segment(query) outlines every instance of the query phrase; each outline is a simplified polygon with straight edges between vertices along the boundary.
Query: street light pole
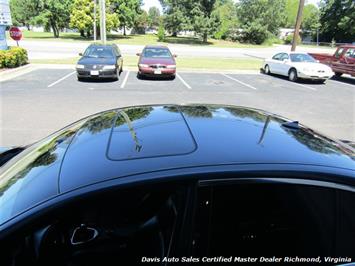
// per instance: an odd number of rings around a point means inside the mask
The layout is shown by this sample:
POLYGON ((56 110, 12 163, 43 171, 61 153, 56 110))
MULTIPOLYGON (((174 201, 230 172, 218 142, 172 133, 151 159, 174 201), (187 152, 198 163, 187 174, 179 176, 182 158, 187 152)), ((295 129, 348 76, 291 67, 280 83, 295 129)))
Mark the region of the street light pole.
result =
POLYGON ((299 31, 302 20, 302 14, 305 1, 306 0, 300 0, 299 2, 299 6, 296 20, 295 29, 294 31, 292 44, 291 51, 295 51, 296 47, 296 44, 297 38, 299 35, 299 31))
POLYGON ((100 34, 101 40, 103 44, 106 44, 106 19, 105 4, 105 0, 99 0, 100 2, 100 34))
POLYGON ((98 41, 97 40, 97 34, 96 19, 97 21, 96 14, 96 0, 92 0, 94 1, 94 23, 93 27, 94 35, 94 42, 98 41))

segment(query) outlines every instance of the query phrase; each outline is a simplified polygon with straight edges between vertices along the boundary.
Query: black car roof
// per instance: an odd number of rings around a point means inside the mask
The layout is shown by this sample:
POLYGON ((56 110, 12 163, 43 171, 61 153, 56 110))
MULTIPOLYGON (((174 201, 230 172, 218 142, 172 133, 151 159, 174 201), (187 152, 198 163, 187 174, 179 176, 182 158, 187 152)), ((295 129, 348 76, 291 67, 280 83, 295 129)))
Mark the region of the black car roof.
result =
POLYGON ((229 164, 278 164, 282 163, 297 164, 318 165, 350 169, 354 170, 354 157, 353 150, 349 147, 326 137, 304 126, 290 127, 286 123, 290 121, 275 115, 258 110, 240 107, 217 105, 150 105, 111 110, 89 117, 77 132, 68 148, 63 161, 59 179, 60 191, 63 192, 94 183, 125 176, 161 170, 229 164))

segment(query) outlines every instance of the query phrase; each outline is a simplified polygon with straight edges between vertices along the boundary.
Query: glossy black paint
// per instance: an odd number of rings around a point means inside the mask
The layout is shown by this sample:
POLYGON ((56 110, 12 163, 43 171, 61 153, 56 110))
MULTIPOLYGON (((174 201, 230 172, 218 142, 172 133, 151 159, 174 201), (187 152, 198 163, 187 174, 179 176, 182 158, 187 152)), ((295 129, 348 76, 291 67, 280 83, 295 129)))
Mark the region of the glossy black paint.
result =
POLYGON ((0 169, 0 209, 9 204, 6 194, 11 193, 17 197, 14 208, 0 220, 0 224, 30 207, 50 199, 53 204, 68 192, 87 188, 92 189, 105 181, 114 180, 119 183, 145 182, 170 176, 190 176, 209 175, 215 178, 221 173, 237 173, 262 175, 266 173, 278 173, 285 177, 292 173, 322 174, 332 176, 342 176, 338 181, 355 183, 354 153, 350 147, 321 135, 299 124, 299 129, 292 129, 282 126, 287 120, 278 116, 257 110, 240 107, 213 105, 157 105, 155 106, 141 106, 111 110, 88 117, 57 133, 43 141, 31 146, 0 169))

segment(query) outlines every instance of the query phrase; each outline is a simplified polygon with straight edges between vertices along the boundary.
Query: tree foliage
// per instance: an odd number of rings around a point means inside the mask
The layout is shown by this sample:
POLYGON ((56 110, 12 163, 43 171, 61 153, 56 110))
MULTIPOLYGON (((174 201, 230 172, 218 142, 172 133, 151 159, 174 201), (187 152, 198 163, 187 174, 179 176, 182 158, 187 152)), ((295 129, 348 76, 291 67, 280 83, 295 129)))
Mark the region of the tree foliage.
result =
MULTIPOLYGON (((79 30, 82 36, 90 37, 93 33, 94 15, 94 4, 92 0, 74 0, 71 11, 70 20, 70 27, 75 28, 79 30)), ((118 27, 119 23, 117 14, 113 13, 112 10, 113 9, 111 1, 106 0, 106 31, 109 31, 118 27)), ((96 12, 96 22, 98 31, 99 33, 100 23, 99 5, 97 5, 96 12)))
POLYGON ((284 11, 285 7, 285 0, 240 0, 238 6, 238 14, 240 23, 243 30, 243 34, 244 40, 253 43, 260 44, 266 40, 270 35, 278 35, 280 26, 282 25, 285 19, 285 15, 284 11))
POLYGON ((177 33, 182 30, 187 30, 191 29, 190 12, 192 8, 193 0, 160 0, 161 5, 162 5, 165 16, 164 17, 164 26, 167 31, 173 35, 171 36, 177 36, 177 33))
POLYGON ((321 37, 322 41, 330 42, 333 38, 338 42, 353 42, 355 37, 355 0, 322 0, 320 4, 320 24, 322 25, 320 29, 321 37))
POLYGON ((34 22, 31 20, 39 14, 37 8, 37 1, 31 0, 12 0, 10 1, 10 5, 12 20, 13 24, 17 26, 23 25, 27 27, 29 29, 31 24, 34 22))
POLYGON ((113 10, 117 15, 124 32, 124 35, 126 35, 126 27, 130 28, 134 27, 135 22, 138 17, 142 12, 141 8, 142 2, 141 0, 111 0, 113 4, 113 10))
POLYGON ((220 25, 220 19, 218 13, 214 12, 216 0, 201 0, 197 1, 194 1, 193 9, 191 11, 191 23, 194 30, 196 34, 201 35, 203 42, 207 42, 208 36, 214 34, 217 30, 220 25))
POLYGON ((215 12, 218 16, 220 20, 220 24, 219 26, 214 34, 214 38, 219 39, 231 39, 234 32, 237 29, 238 25, 237 7, 233 0, 217 0, 216 3, 215 12))
POLYGON ((158 27, 160 24, 160 10, 156 7, 150 7, 148 11, 148 19, 149 27, 154 28, 158 27))

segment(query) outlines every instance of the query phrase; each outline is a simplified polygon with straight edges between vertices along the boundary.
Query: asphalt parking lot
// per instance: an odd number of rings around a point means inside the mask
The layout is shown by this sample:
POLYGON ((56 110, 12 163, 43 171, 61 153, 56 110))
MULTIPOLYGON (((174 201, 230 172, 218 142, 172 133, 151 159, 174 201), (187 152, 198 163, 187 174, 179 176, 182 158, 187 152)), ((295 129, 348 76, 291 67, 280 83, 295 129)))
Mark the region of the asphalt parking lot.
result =
POLYGON ((325 84, 319 84, 312 82, 303 82, 293 83, 282 77, 276 76, 269 76, 257 73, 242 74, 210 73, 198 73, 180 72, 174 80, 137 80, 136 71, 126 70, 121 74, 119 81, 92 81, 78 82, 73 69, 36 69, 13 79, 0 82, 0 103, 1 117, 0 146, 23 145, 36 141, 76 120, 99 111, 117 107, 144 104, 167 103, 207 103, 230 104, 257 108, 281 115, 300 122, 329 136, 340 139, 355 140, 355 79, 349 78, 343 78, 339 80, 330 80, 325 84))

